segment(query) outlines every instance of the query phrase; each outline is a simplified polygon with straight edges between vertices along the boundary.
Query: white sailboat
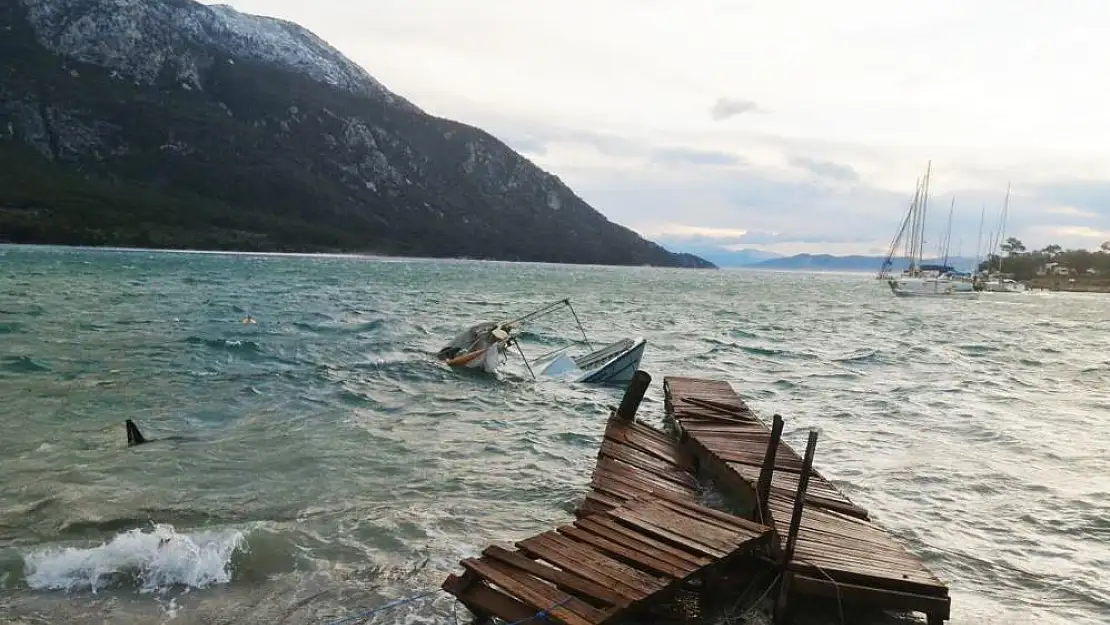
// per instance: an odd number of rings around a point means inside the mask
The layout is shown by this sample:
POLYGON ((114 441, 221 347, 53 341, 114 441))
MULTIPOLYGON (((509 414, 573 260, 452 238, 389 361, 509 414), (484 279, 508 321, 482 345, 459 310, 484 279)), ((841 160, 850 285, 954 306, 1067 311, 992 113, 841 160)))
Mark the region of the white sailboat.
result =
POLYGON ((1006 221, 1008 214, 1008 207, 1010 196, 1010 186, 1008 186, 1000 216, 998 239, 996 243, 998 247, 998 266, 996 270, 991 262, 985 273, 985 278, 980 283, 981 288, 984 292, 1017 294, 1027 292, 1026 285, 1007 276, 1003 271, 1003 252, 1001 247, 1004 240, 1006 221))
POLYGON ((893 294, 900 297, 960 297, 973 298, 978 296, 973 283, 947 264, 947 251, 949 244, 953 204, 950 208, 949 220, 944 243, 945 260, 940 265, 923 263, 924 237, 931 169, 930 161, 924 178, 919 180, 910 207, 894 240, 878 276, 887 282, 893 294), (908 266, 899 276, 888 273, 900 248, 908 262, 908 266))

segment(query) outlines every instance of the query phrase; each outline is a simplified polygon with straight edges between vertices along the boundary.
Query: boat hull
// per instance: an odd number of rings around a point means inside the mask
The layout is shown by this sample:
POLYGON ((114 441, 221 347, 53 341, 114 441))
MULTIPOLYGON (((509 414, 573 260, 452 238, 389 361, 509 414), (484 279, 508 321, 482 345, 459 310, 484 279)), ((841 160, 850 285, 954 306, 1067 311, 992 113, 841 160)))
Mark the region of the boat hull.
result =
POLYGON ((894 295, 900 297, 962 298, 967 299, 977 298, 979 293, 975 291, 972 284, 957 281, 939 280, 905 280, 892 279, 887 282, 894 295))
POLYGON ((567 379, 573 382, 593 384, 626 384, 632 379, 635 372, 639 367, 646 345, 646 340, 640 336, 634 339, 622 339, 589 354, 573 358, 564 353, 548 364, 540 374, 544 376, 567 379))
POLYGON ((641 337, 634 339, 631 347, 619 353, 599 367, 579 378, 579 382, 595 384, 623 384, 631 381, 635 372, 639 367, 646 345, 646 340, 641 337))

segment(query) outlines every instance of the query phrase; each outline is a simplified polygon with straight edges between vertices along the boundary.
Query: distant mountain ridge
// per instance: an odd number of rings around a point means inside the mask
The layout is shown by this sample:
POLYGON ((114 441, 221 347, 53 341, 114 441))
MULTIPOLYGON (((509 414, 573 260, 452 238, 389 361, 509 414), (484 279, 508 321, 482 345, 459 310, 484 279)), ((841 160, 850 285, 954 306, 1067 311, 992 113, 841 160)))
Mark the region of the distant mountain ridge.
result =
MULTIPOLYGON (((850 255, 840 256, 825 254, 799 254, 793 256, 771 259, 746 265, 747 268, 766 269, 820 271, 878 272, 886 257, 882 256, 850 255)), ((946 260, 948 265, 958 270, 969 271, 975 266, 976 259, 964 257, 953 257, 946 260)), ((893 258, 892 263, 892 271, 900 271, 909 266, 904 258, 893 258)), ((946 259, 926 259, 925 263, 941 264, 946 259)))
POLYGON ((487 132, 464 124, 431 116, 386 87, 314 34, 293 23, 185 0, 3 0, 0 9, 0 239, 12 242, 266 251, 344 251, 399 255, 621 265, 714 267, 694 254, 675 254, 602 216, 555 176, 545 172, 487 132))
POLYGON ((687 241, 680 239, 669 239, 665 238, 656 239, 668 249, 692 254, 709 261, 720 267, 735 267, 749 265, 763 261, 781 257, 781 255, 773 252, 751 249, 732 250, 707 243, 699 243, 687 241))

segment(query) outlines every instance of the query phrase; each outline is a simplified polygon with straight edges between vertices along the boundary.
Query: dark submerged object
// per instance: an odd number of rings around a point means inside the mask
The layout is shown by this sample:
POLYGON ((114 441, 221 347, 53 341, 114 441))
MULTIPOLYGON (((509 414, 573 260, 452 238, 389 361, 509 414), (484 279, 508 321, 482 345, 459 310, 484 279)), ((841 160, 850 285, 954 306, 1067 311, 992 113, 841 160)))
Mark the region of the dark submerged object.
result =
POLYGON ((127 442, 128 448, 146 443, 147 441, 136 425, 131 419, 127 419, 125 425, 127 436, 127 442))

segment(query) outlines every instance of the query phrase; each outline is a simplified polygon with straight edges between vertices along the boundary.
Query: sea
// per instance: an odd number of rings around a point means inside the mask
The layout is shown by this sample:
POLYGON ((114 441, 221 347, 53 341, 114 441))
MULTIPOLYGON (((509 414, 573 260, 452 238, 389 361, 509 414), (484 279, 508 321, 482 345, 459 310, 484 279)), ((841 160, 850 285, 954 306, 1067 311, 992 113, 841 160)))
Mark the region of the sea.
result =
MULTIPOLYGON (((640 334, 649 342, 641 367, 655 378, 639 413, 651 424, 663 421, 662 379, 670 374, 727 380, 760 416, 784 415, 787 442, 801 448, 810 429, 820 432, 815 465, 951 587, 953 624, 1110 624, 1110 296, 1074 293, 987 294, 975 301, 901 299, 869 275, 685 270, 337 256, 224 254, 7 246, 0 249, 0 623, 144 623, 205 624, 463 623, 470 615, 437 587, 489 543, 510 543, 568 522, 586 491, 609 409, 620 401, 622 389, 532 379, 520 357, 512 354, 499 376, 448 369, 433 358, 436 351, 472 322, 517 316, 552 300, 569 297, 593 345, 640 334), (152 442, 128 449, 123 424, 132 419, 152 442)), ((573 317, 563 312, 531 326, 521 345, 532 356, 580 339, 573 317)), ((836 610, 817 619, 841 623, 836 610)))

